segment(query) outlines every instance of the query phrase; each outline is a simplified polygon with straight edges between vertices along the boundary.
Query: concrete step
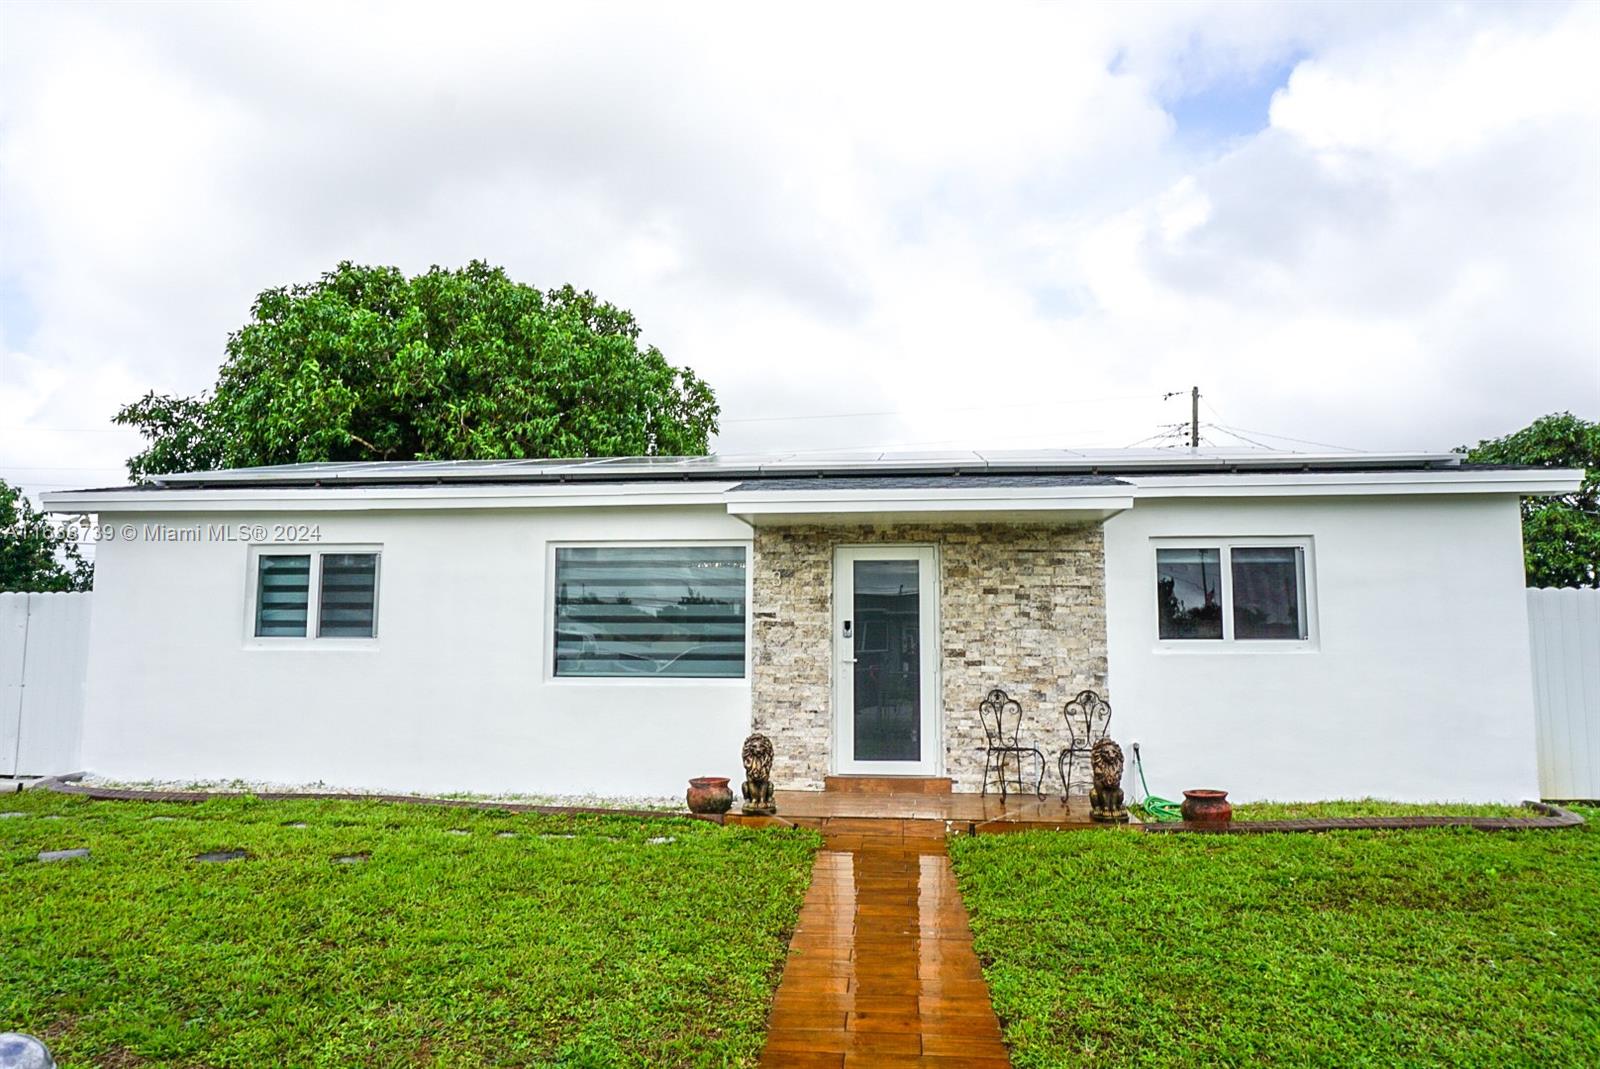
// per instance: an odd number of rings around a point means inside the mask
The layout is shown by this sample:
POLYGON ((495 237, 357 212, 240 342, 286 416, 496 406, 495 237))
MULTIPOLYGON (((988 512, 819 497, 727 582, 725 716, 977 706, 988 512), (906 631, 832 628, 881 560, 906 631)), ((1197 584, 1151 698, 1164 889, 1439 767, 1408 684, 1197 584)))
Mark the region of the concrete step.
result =
POLYGON ((948 777, 838 775, 825 777, 825 790, 832 792, 882 794, 922 794, 931 795, 952 793, 952 780, 948 777))

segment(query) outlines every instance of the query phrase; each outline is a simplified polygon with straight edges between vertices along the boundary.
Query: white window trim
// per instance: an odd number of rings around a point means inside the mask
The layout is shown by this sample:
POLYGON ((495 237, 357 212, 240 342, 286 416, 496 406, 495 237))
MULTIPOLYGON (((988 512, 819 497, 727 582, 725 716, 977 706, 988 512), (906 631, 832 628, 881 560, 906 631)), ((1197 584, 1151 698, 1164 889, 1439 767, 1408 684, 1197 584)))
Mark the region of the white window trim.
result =
POLYGON ((754 562, 753 541, 746 539, 662 539, 591 539, 547 541, 545 552, 545 581, 544 606, 541 626, 546 632, 542 641, 543 665, 542 680, 547 685, 585 687, 681 687, 685 686, 746 687, 750 685, 753 648, 753 592, 754 562), (680 547, 738 547, 744 549, 746 574, 745 593, 745 654, 742 674, 738 676, 563 676, 556 674, 555 626, 558 583, 556 571, 556 550, 568 548, 676 548, 680 547))
POLYGON ((247 556, 244 634, 244 644, 247 649, 355 650, 376 650, 381 629, 381 599, 383 560, 382 546, 377 544, 285 542, 251 545, 247 556), (374 624, 372 637, 319 637, 322 556, 337 554, 370 554, 377 557, 374 578, 374 624), (307 634, 302 636, 256 636, 256 610, 259 591, 259 558, 263 556, 295 556, 308 555, 312 560, 309 581, 307 613, 307 634))
POLYGON ((1167 653, 1212 655, 1236 653, 1301 654, 1320 651, 1320 645, 1313 537, 1304 536, 1229 537, 1160 537, 1151 539, 1147 590, 1151 615, 1150 627, 1156 652, 1167 653), (1302 608, 1304 612, 1307 638, 1302 639, 1239 639, 1234 636, 1231 550, 1246 548, 1299 548, 1303 557, 1302 608), (1220 551, 1220 570, 1223 635, 1221 639, 1161 639, 1159 615, 1153 611, 1159 586, 1159 570, 1157 551, 1164 549, 1216 549, 1220 551))

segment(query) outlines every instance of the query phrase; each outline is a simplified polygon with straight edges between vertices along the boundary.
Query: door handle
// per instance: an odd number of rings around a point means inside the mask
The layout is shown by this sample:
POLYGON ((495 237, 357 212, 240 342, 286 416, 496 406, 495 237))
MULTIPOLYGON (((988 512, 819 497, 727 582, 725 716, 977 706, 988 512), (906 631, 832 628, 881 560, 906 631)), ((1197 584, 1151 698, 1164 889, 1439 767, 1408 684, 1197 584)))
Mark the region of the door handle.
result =
POLYGON ((851 657, 841 658, 841 663, 852 664, 857 663, 857 658, 851 657))

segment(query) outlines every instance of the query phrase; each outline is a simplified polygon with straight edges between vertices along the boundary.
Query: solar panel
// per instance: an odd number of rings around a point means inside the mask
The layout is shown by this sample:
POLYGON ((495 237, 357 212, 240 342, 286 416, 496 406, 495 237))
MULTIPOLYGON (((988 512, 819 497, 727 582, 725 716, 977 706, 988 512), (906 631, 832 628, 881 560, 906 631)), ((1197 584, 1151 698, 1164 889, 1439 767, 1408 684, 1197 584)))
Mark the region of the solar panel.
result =
POLYGON ((595 458, 351 462, 292 464, 157 476, 156 483, 166 486, 381 484, 399 482, 544 481, 598 479, 645 479, 815 474, 920 473, 1082 473, 1100 471, 1182 472, 1196 470, 1356 470, 1455 467, 1461 458, 1451 453, 1370 453, 1251 449, 1143 449, 1043 449, 999 451, 837 452, 595 458))

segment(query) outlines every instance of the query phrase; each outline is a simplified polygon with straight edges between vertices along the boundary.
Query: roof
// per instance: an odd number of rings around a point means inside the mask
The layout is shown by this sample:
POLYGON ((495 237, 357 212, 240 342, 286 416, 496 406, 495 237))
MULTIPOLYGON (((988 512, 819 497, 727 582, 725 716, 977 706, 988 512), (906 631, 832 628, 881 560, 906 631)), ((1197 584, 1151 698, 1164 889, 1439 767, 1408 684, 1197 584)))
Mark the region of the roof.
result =
POLYGON ((1048 450, 809 454, 793 453, 668 457, 311 463, 172 474, 154 477, 157 487, 411 485, 465 482, 541 482, 695 480, 759 480, 802 477, 856 478, 895 475, 932 475, 1072 474, 1279 471, 1414 471, 1458 468, 1463 457, 1454 453, 1375 453, 1203 448, 1197 449, 1048 450))
POLYGON ((1581 471, 1466 466, 1457 453, 1375 453, 1205 448, 1201 449, 1051 450, 984 452, 727 455, 585 459, 314 463, 161 475, 143 486, 44 493, 45 509, 61 513, 506 507, 718 505, 737 515, 820 515, 887 507, 948 511, 952 502, 992 512, 1110 512, 1131 506, 1134 498, 1387 495, 1485 493, 1533 495, 1572 492, 1584 477, 1581 471))

